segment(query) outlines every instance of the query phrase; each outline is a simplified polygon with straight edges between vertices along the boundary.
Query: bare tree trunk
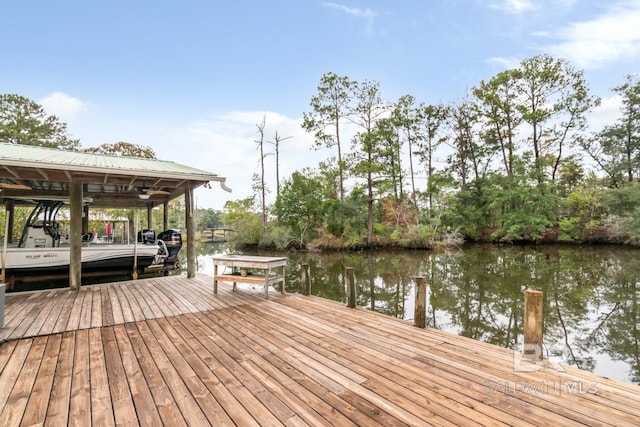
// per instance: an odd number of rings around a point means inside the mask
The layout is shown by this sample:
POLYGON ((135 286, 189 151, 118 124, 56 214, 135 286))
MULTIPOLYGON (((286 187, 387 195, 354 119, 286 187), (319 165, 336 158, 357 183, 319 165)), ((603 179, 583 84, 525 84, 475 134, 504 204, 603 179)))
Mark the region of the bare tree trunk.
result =
POLYGON ((261 166, 260 187, 261 200, 262 216, 263 225, 266 225, 267 220, 266 215, 266 199, 264 163, 264 131, 265 127, 266 117, 263 117, 263 120, 260 125, 256 125, 258 129, 260 136, 260 140, 255 142, 259 143, 260 151, 260 162, 261 166))

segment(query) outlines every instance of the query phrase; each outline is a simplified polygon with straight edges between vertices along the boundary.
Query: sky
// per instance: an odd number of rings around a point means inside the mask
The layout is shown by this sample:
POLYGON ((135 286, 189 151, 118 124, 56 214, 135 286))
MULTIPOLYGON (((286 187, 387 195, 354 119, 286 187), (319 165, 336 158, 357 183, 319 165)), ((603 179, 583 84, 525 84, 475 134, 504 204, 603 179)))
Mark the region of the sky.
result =
POLYGON ((67 125, 68 136, 79 140, 83 148, 124 141, 153 148, 158 158, 195 167, 225 177, 232 193, 225 192, 216 184, 195 190, 196 206, 222 210, 227 201, 252 197, 252 175, 261 171, 258 126, 265 120, 265 173, 270 202, 274 201, 276 169, 273 142, 278 134, 280 179, 335 156, 330 150, 312 150, 313 138, 301 128, 303 113, 311 111, 310 102, 323 75, 330 72, 358 81, 378 81, 384 101, 394 102, 407 93, 427 104, 454 102, 464 97, 471 88, 530 57, 544 53, 567 60, 574 68, 583 71, 592 94, 602 98, 602 105, 590 114, 590 124, 595 130, 619 118, 620 100, 611 89, 623 83, 626 75, 640 73, 640 0, 338 0, 334 1, 312 0, 115 0, 93 1, 61 0, 0 0, 0 93, 18 94, 37 102, 67 125))

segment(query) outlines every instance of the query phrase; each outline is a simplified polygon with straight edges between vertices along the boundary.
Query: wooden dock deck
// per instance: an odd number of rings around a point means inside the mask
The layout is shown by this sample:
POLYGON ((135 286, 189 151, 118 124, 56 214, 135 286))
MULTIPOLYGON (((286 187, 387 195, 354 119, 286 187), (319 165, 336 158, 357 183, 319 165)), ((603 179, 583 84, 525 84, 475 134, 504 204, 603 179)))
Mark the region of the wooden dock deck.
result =
POLYGON ((212 278, 201 275, 193 279, 177 276, 85 287, 76 293, 67 289, 6 295, 5 328, 0 331, 0 360, 0 426, 63 425, 238 426, 305 425, 315 426, 474 425, 640 425, 640 387, 567 367, 562 372, 554 367, 527 372, 515 370, 512 351, 440 331, 416 328, 409 323, 363 309, 353 309, 318 297, 273 293, 267 301, 259 287, 231 292, 231 284, 222 284, 214 296, 212 278))

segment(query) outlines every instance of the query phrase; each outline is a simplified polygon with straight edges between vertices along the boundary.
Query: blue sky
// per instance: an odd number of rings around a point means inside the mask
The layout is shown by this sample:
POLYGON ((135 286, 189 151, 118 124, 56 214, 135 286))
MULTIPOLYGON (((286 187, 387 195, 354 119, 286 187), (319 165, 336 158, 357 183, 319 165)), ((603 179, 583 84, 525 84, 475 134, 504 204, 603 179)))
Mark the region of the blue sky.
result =
MULTIPOLYGON (((272 142, 276 134, 288 138, 280 146, 280 176, 286 177, 305 166, 313 167, 335 153, 311 150, 312 138, 299 127, 303 113, 310 111, 309 103, 323 74, 331 72, 360 81, 379 81, 383 98, 391 103, 407 93, 426 103, 450 102, 462 98, 468 89, 527 58, 542 53, 567 59, 574 67, 583 71, 593 94, 603 98, 602 106, 590 116, 594 129, 617 119, 619 102, 610 89, 624 82, 624 76, 640 72, 640 0, 464 0, 328 1, 317 0, 234 1, 186 0, 106 1, 0 0, 0 35, 3 47, 0 57, 0 93, 17 93, 40 103, 68 125, 68 133, 86 147, 122 141, 151 146, 161 159, 179 162, 225 176, 234 193, 229 194, 217 187, 196 190, 197 206, 222 209, 225 202, 251 196, 251 175, 260 171, 257 126, 266 116, 266 139, 272 142)), ((267 184, 275 194, 275 157, 266 158, 267 184)))

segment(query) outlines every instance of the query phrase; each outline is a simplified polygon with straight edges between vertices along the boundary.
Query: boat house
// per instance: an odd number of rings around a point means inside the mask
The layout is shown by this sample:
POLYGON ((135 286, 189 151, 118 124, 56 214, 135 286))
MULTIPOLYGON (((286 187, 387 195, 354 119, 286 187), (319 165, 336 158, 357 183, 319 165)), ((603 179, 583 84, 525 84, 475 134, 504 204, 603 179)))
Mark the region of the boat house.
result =
MULTIPOLYGON (((87 232, 89 213, 90 208, 147 208, 147 227, 151 222, 151 212, 154 207, 164 206, 164 229, 168 228, 168 202, 181 196, 185 197, 185 212, 187 255, 187 278, 195 277, 195 241, 194 189, 216 181, 224 191, 231 191, 225 184, 226 179, 212 173, 170 161, 94 154, 33 146, 4 143, 0 143, 0 199, 4 203, 7 214, 7 229, 13 230, 15 204, 26 198, 37 200, 68 200, 70 213, 70 249, 69 284, 72 289, 78 289, 81 285, 82 234, 87 232)), ((11 231, 5 238, 11 244, 11 231)))

